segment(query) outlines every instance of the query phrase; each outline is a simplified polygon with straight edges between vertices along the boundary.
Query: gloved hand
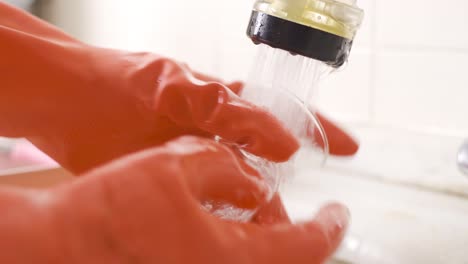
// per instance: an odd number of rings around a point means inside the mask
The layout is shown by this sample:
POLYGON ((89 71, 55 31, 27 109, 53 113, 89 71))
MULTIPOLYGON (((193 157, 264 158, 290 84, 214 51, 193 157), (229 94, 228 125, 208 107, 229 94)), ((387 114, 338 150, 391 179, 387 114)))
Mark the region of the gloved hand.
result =
MULTIPOLYGON (((238 83, 224 85, 218 80, 196 73, 172 60, 148 53, 132 53, 93 47, 75 40, 54 27, 6 4, 0 2, 0 75, 1 79, 0 102, 0 136, 25 137, 73 173, 81 173, 123 155, 163 143, 178 136, 187 134, 210 137, 217 135, 244 146, 246 150, 274 161, 285 161, 298 149, 298 142, 268 113, 240 99, 235 94, 242 86, 238 83)), ((332 137, 331 150, 341 154, 349 154, 358 148, 351 138, 339 137, 346 142, 335 149, 332 137)), ((330 134, 344 134, 339 130, 326 131, 330 134)))
POLYGON ((246 150, 274 161, 285 161, 297 150, 298 142, 269 113, 242 100, 232 91, 239 88, 239 84, 224 85, 220 82, 195 73, 177 62, 150 53, 132 53, 92 47, 74 40, 51 26, 5 4, 0 4, 0 70, 1 76, 0 135, 14 137, 26 137, 41 149, 73 172, 78 173, 128 153, 163 143, 178 136, 186 134, 212 137, 216 135, 244 146, 246 150))
POLYGON ((199 206, 201 202, 212 199, 223 200, 243 208, 253 208, 265 202, 266 190, 260 176, 239 159, 228 148, 209 139, 186 137, 168 143, 163 146, 132 155, 90 172, 72 183, 45 193, 33 192, 26 194, 0 192, 0 210, 5 210, 9 213, 0 219, 0 249, 0 263, 176 263, 221 263, 266 264, 285 263, 306 264, 321 263, 333 253, 342 237, 348 223, 348 211, 338 204, 330 205, 321 210, 315 219, 309 222, 297 225, 282 223, 264 226, 253 223, 246 224, 224 221, 210 215, 199 206))

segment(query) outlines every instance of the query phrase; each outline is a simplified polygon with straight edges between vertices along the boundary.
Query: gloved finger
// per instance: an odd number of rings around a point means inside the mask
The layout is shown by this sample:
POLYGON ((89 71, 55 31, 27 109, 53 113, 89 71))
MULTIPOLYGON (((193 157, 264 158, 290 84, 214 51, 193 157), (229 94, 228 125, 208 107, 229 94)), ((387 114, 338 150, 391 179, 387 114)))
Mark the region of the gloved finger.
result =
POLYGON ((272 115, 265 110, 239 98, 225 86, 219 83, 211 82, 196 82, 190 81, 191 77, 183 78, 178 76, 161 83, 161 87, 158 91, 156 105, 157 111, 168 116, 174 122, 182 127, 191 125, 224 139, 238 144, 249 152, 273 161, 281 162, 289 159, 299 148, 299 143, 289 131, 272 115))
MULTIPOLYGON (((323 115, 318 112, 317 111, 316 115, 323 128, 328 139, 329 149, 331 155, 342 156, 350 156, 356 154, 359 148, 359 144, 346 132, 331 121, 323 115)), ((227 84, 228 88, 238 95, 239 95, 242 90, 243 86, 243 82, 233 82, 235 83, 227 84)), ((211 81, 215 81, 219 82, 219 80, 199 73, 194 72, 194 76, 199 79, 207 82, 211 81)), ((323 141, 320 134, 316 130, 313 134, 315 141, 319 146, 323 147, 323 141)))
POLYGON ((244 86, 242 82, 234 82, 226 84, 227 87, 237 95, 241 95, 239 94, 241 93, 244 86))
POLYGON ((321 209, 313 221, 297 225, 277 225, 270 228, 264 235, 264 240, 260 243, 266 243, 269 247, 267 252, 262 256, 263 260, 258 263, 290 263, 301 264, 322 263, 330 257, 340 244, 345 234, 349 220, 349 213, 347 209, 341 205, 337 204, 331 204, 321 209))
POLYGON ((237 143, 249 152, 273 161, 282 162, 288 160, 295 152, 299 148, 299 144, 292 134, 271 114, 265 110, 241 99, 222 86, 214 84, 208 89, 217 90, 218 98, 219 102, 209 117, 198 123, 200 128, 213 134, 218 135, 227 140, 237 143))
MULTIPOLYGON (((331 155, 340 156, 351 156, 355 154, 359 149, 359 145, 351 136, 328 119, 321 114, 316 111, 315 115, 321 124, 324 133, 328 140, 329 151, 331 155)), ((323 149, 325 144, 321 134, 318 127, 314 126, 310 131, 309 135, 316 145, 323 149)))
POLYGON ((204 82, 217 82, 223 84, 236 94, 239 95, 242 90, 243 86, 243 83, 238 81, 233 82, 229 83, 224 82, 220 79, 198 72, 191 70, 193 71, 191 71, 194 77, 204 82))
MULTIPOLYGON (((328 139, 330 154, 340 156, 348 156, 356 154, 359 148, 359 144, 347 133, 320 113, 316 113, 316 115, 322 125, 323 128, 328 139)), ((316 132, 315 135, 319 135, 316 132)))
MULTIPOLYGON (((331 155, 342 156, 350 156, 356 154, 359 148, 359 144, 347 133, 327 118, 320 113, 316 113, 319 122, 321 123, 326 135, 328 139, 329 150, 331 155)), ((239 95, 242 90, 243 86, 243 82, 235 82, 227 85, 230 90, 239 95)), ((199 79, 208 82, 212 81, 219 82, 221 81, 203 74, 194 72, 194 76, 199 79)), ((319 132, 315 131, 313 135, 315 141, 319 146, 323 147, 323 141, 319 132)))
MULTIPOLYGON (((350 135, 327 118, 321 114, 317 112, 316 115, 323 128, 328 139, 329 149, 331 155, 342 156, 350 156, 356 154, 359 148, 359 145, 350 135)), ((226 86, 231 89, 230 90, 239 95, 242 90, 243 86, 243 82, 234 82, 226 86)), ((201 80, 206 81, 220 81, 216 79, 199 73, 194 73, 195 76, 201 80)), ((313 135, 316 142, 323 147, 323 141, 320 134, 316 131, 313 135)))
POLYGON ((43 21, 24 11, 0 1, 0 27, 2 26, 10 28, 27 33, 44 37, 46 36, 51 39, 72 41, 76 41, 76 40, 56 28, 50 24, 46 23, 43 21))
POLYGON ((275 194, 271 201, 259 208, 252 221, 254 223, 261 225, 266 225, 266 226, 278 224, 287 224, 292 223, 287 213, 279 194, 275 194))
POLYGON ((186 136, 167 143, 163 148, 168 152, 181 157, 181 169, 192 192, 201 202, 208 201, 216 201, 225 202, 236 206, 240 208, 251 209, 258 207, 266 202, 269 194, 269 187, 260 175, 260 174, 246 164, 227 147, 214 141, 209 139, 186 136))

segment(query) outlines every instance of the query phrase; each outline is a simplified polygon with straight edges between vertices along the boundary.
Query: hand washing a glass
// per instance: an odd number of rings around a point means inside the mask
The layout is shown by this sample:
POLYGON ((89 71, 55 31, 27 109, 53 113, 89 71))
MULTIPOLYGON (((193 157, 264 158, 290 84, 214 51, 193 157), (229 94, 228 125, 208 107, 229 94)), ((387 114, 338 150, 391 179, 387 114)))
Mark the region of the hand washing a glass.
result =
MULTIPOLYGON (((76 40, 49 24, 6 4, 0 3, 0 136, 26 138, 65 168, 78 176, 75 180, 57 187, 39 191, 4 187, 0 187, 0 263, 272 263, 322 263, 334 253, 345 233, 349 218, 348 210, 344 206, 334 203, 325 206, 308 222, 292 224, 278 194, 274 193, 260 171, 246 161, 245 152, 275 163, 287 162, 300 149, 300 141, 274 114, 240 96, 245 85, 239 82, 229 83, 201 74, 174 60, 150 53, 134 53, 95 47, 76 40), (225 220, 211 214, 202 205, 208 201, 218 201, 256 212, 248 222, 225 220), (219 138, 231 144, 220 144, 219 138)), ((316 114, 327 137, 330 154, 353 155, 359 147, 353 139, 322 115, 316 114)))

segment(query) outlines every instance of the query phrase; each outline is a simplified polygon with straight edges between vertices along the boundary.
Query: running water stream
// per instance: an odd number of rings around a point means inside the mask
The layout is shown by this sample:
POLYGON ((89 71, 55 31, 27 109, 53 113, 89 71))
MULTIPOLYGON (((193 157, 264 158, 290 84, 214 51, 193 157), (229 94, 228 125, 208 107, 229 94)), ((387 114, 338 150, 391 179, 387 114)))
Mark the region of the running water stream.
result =
MULTIPOLYGON (((294 177, 295 171, 299 166, 318 167, 323 164, 328 153, 328 147, 327 140, 320 125, 313 112, 310 103, 321 80, 334 69, 322 62, 301 56, 292 54, 286 51, 273 48, 262 44, 258 46, 258 51, 241 97, 271 112, 301 143, 301 148, 289 161, 282 163, 275 163, 253 155, 247 152, 243 152, 248 163, 263 175, 271 188, 271 197, 278 190, 283 181, 294 177)), ((214 202, 210 202, 204 205, 207 210, 221 218, 243 222, 251 219, 255 212, 238 209, 230 205, 214 202)))

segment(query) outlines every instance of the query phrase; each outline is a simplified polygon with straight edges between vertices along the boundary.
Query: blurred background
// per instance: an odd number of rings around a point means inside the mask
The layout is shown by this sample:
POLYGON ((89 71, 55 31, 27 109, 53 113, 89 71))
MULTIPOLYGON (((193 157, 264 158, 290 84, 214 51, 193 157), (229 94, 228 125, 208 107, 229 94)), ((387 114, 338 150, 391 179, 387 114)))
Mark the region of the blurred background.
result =
MULTIPOLYGON (((341 200, 350 206, 354 216, 352 231, 369 245, 367 254, 393 256, 396 263, 468 263, 468 176, 460 169, 464 142, 468 137, 468 76, 465 65, 468 58, 468 2, 464 0, 446 0, 442 2, 429 0, 357 0, 366 13, 365 21, 358 33, 348 65, 328 78, 317 92, 314 104, 327 115, 337 120, 351 131, 361 141, 361 149, 356 157, 344 159, 330 158, 325 168, 299 176, 294 185, 284 192, 291 215, 300 220, 313 214, 306 209, 327 199, 341 200)), ((197 70, 229 80, 246 78, 257 48, 247 38, 245 32, 253 0, 223 1, 206 0, 194 1, 62 0, 18 1, 7 0, 30 11, 83 41, 100 46, 137 51, 151 51, 184 61, 197 70)))

